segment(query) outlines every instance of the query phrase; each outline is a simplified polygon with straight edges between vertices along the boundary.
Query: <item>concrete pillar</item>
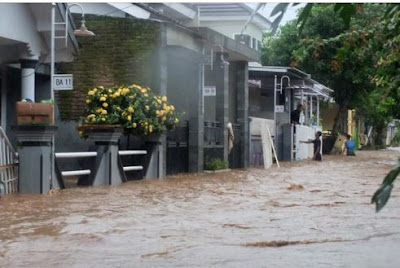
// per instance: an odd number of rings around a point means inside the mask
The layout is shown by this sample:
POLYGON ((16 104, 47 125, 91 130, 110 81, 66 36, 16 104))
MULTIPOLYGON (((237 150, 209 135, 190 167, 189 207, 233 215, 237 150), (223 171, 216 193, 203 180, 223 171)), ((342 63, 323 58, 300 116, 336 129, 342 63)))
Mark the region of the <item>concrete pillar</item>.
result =
MULTIPOLYGON (((167 136, 168 135, 164 134, 159 136, 159 142, 156 147, 153 151, 152 160, 155 164, 155 168, 158 170, 156 175, 149 173, 144 176, 147 178, 161 178, 166 176, 166 172, 167 166, 166 162, 167 160, 167 136)), ((166 25, 162 24, 160 34, 161 45, 160 48, 160 56, 159 61, 160 59, 159 68, 160 74, 159 85, 159 94, 164 95, 168 95, 167 89, 168 83, 167 53, 166 49, 167 45, 166 34, 166 25)))
POLYGON ((95 186, 110 185, 116 185, 120 184, 125 181, 125 175, 119 162, 118 149, 118 141, 122 133, 122 128, 110 128, 108 129, 87 129, 86 132, 90 140, 94 141, 96 148, 97 153, 96 164, 95 163, 96 170, 93 170, 90 175, 91 185, 95 186))
POLYGON ((54 126, 46 126, 29 125, 25 126, 20 126, 14 127, 18 143, 19 171, 19 190, 21 193, 42 194, 48 193, 51 188, 57 188, 58 183, 55 176, 51 177, 52 170, 52 166, 54 166, 54 160, 51 148, 52 146, 53 136, 58 128, 54 126))
POLYGON ((21 99, 29 99, 35 102, 35 71, 36 65, 38 61, 37 57, 31 57, 33 58, 25 59, 20 59, 21 69, 21 99))
POLYGON ((237 121, 241 127, 241 168, 247 168, 249 165, 249 123, 248 110, 249 102, 248 79, 248 62, 238 62, 237 65, 237 121))
MULTIPOLYGON (((224 148, 223 155, 223 159, 228 162, 228 133, 226 127, 229 119, 228 116, 228 103, 229 81, 229 65, 221 61, 221 53, 216 53, 216 62, 214 66, 215 73, 216 89, 216 119, 221 125, 221 139, 223 142, 224 148)), ((228 61, 228 54, 223 52, 223 57, 225 61, 228 61)))
POLYGON ((203 82, 204 72, 203 63, 197 63, 197 87, 190 99, 191 105, 193 109, 190 111, 194 111, 190 114, 189 123, 189 172, 203 172, 204 168, 204 115, 202 110, 203 96, 203 82))

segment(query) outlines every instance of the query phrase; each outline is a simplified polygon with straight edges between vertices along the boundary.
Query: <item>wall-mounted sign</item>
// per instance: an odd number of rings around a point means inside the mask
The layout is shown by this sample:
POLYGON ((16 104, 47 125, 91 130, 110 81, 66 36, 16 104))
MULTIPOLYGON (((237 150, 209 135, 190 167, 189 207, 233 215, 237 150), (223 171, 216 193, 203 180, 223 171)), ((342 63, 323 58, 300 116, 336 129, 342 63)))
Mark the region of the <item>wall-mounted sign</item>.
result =
POLYGON ((71 74, 57 74, 53 76, 53 89, 56 90, 73 90, 73 75, 71 74))
POLYGON ((275 108, 275 112, 278 113, 283 113, 284 111, 284 105, 276 105, 275 108))
POLYGON ((206 96, 216 96, 216 87, 214 86, 205 86, 203 89, 203 95, 206 96))

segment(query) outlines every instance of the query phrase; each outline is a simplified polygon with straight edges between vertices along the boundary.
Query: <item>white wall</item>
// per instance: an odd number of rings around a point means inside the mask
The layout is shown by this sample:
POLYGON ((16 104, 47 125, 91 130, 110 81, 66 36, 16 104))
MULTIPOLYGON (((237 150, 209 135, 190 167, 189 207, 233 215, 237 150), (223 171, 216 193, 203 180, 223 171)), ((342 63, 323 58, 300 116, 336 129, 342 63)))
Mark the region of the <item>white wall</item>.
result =
POLYGON ((174 45, 183 47, 196 51, 200 51, 201 49, 201 45, 189 34, 185 32, 178 30, 173 27, 167 27, 167 44, 170 45, 174 45))
POLYGON ((39 55, 47 52, 47 47, 41 38, 39 33, 37 29, 37 23, 32 14, 29 8, 28 4, 18 3, 0 3, 0 37, 1 37, 28 44, 27 45, 30 50, 30 54, 35 55, 39 55))
MULTIPOLYGON (((242 20, 244 21, 201 21, 200 23, 200 27, 208 27, 228 37, 233 39, 233 35, 236 34, 240 34, 240 33, 244 26, 246 22, 246 21, 242 20)), ((255 38, 261 42, 263 33, 261 29, 255 25, 251 23, 247 26, 247 27, 245 31, 242 33, 247 34, 248 34, 254 38, 255 38)), ((194 25, 192 26, 198 26, 196 25, 198 24, 194 25)))

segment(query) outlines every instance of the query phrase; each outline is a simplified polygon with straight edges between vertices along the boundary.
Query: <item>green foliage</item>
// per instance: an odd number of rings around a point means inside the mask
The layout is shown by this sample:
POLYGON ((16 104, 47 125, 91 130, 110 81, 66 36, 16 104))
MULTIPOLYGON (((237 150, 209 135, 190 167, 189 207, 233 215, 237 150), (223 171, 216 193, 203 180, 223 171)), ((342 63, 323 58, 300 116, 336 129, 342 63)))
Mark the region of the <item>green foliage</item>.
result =
POLYGON ((380 188, 375 192, 372 198, 371 203, 375 203, 376 205, 376 212, 379 212, 386 204, 390 197, 391 192, 393 187, 393 183, 399 175, 400 173, 400 162, 399 160, 399 165, 388 173, 384 179, 382 183, 380 188))
MULTIPOLYGON (((168 104, 166 96, 159 96, 155 94, 148 88, 133 84, 130 86, 116 86, 108 88, 101 86, 95 88, 88 91, 86 101, 87 107, 83 115, 80 120, 80 123, 87 124, 114 124, 121 125, 125 134, 142 135, 160 134, 175 127, 180 121, 173 105, 168 104)), ((84 137, 84 132, 80 134, 84 137)))
MULTIPOLYGON (((342 109, 357 109, 358 113, 367 119, 367 123, 381 129, 391 118, 400 116, 400 52, 400 38, 395 31, 387 30, 391 28, 396 29, 397 21, 393 21, 396 15, 391 14, 390 21, 383 19, 386 10, 389 5, 375 4, 312 4, 307 15, 302 11, 300 17, 305 28, 299 35, 293 22, 283 27, 281 33, 278 37, 267 36, 264 41, 263 63, 270 65, 288 65, 299 68, 312 74, 314 78, 334 89, 333 96, 342 109), (338 16, 346 20, 337 20, 338 16)), ((393 11, 399 8, 392 8, 393 11)))
POLYGON ((227 169, 228 167, 228 163, 222 159, 216 158, 212 158, 210 159, 206 159, 205 164, 205 169, 208 170, 213 170, 227 169))

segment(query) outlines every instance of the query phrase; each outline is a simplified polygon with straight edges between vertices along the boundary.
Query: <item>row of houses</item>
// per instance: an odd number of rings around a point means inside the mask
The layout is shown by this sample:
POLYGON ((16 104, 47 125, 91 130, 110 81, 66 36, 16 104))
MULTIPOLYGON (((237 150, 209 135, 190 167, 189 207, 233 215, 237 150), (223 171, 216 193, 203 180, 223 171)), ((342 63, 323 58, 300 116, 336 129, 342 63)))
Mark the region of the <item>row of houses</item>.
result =
MULTIPOLYGON (((183 116, 179 127, 160 138, 148 161, 148 168, 137 177, 163 177, 169 174, 184 172, 203 172, 206 159, 219 158, 229 161, 230 168, 247 168, 250 164, 257 165, 257 161, 253 161, 257 133, 252 133, 252 128, 261 122, 269 125, 279 160, 293 160, 307 158, 308 153, 299 152, 311 148, 298 146, 299 133, 297 133, 297 148, 289 113, 300 103, 306 104, 305 119, 307 137, 312 139, 312 132, 321 128, 319 117, 319 101, 328 99, 332 90, 312 79, 310 75, 291 67, 261 66, 260 59, 263 33, 271 28, 271 22, 248 5, 240 3, 155 3, 144 4, 86 3, 81 5, 85 13, 86 24, 97 36, 77 39, 73 33, 76 24, 80 23, 81 9, 60 3, 56 7, 56 21, 69 23, 56 25, 56 36, 65 33, 65 39, 55 39, 56 73, 70 73, 74 75, 74 91, 56 93, 56 113, 55 124, 58 128, 55 138, 55 152, 86 151, 93 145, 90 141, 81 140, 76 129, 77 121, 85 106, 85 93, 89 88, 100 85, 138 83, 150 87, 159 94, 167 95, 169 100, 183 116), (234 135, 233 149, 229 151, 227 123, 232 123, 234 135)), ((37 102, 51 97, 49 64, 51 55, 50 46, 51 4, 30 3, 1 4, 0 12, 1 120, 1 125, 14 147, 16 143, 15 132, 12 127, 16 125, 15 102, 28 98, 37 102), (5 27, 10 20, 16 21, 13 27, 5 27)), ((134 150, 144 146, 139 137, 127 137, 120 140, 120 147, 134 150)))

